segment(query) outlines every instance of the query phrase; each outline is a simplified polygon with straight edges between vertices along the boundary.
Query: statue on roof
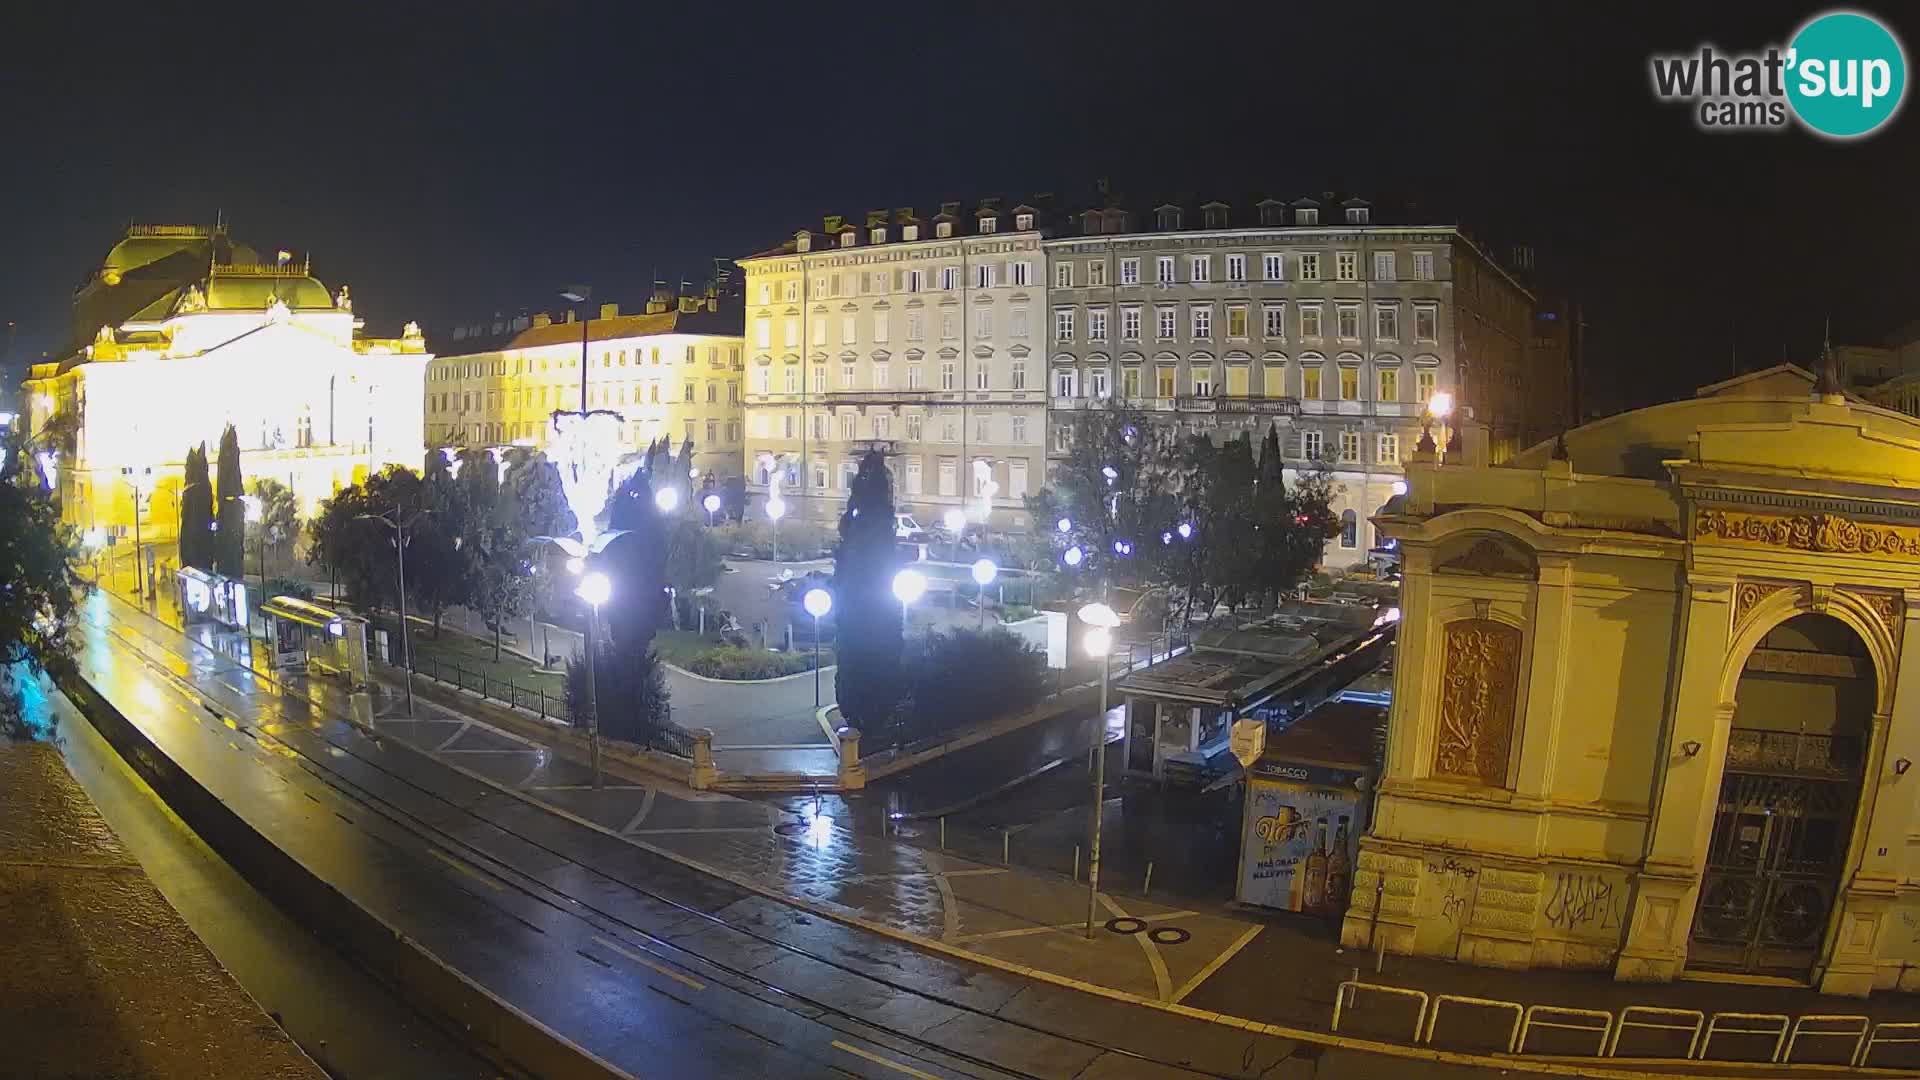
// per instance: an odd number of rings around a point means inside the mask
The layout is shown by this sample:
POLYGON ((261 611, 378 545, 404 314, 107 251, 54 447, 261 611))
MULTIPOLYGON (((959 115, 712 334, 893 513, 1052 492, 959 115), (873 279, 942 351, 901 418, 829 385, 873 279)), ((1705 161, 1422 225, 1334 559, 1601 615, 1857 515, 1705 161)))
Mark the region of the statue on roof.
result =
POLYGON ((180 313, 188 313, 203 312, 207 310, 207 303, 204 295, 197 285, 189 285, 182 296, 177 309, 180 313))
POLYGON ((111 326, 103 324, 99 329, 96 335, 96 343, 103 344, 112 344, 115 340, 114 332, 111 326))
POLYGON ((275 294, 266 307, 267 318, 270 323, 278 323, 290 321, 291 317, 291 312, 290 308, 284 299, 275 294))
POLYGON ((343 283, 335 299, 336 306, 339 310, 352 312, 352 302, 349 287, 343 283))
POLYGON ((403 339, 419 339, 423 337, 422 328, 418 322, 409 320, 404 326, 402 333, 403 339))

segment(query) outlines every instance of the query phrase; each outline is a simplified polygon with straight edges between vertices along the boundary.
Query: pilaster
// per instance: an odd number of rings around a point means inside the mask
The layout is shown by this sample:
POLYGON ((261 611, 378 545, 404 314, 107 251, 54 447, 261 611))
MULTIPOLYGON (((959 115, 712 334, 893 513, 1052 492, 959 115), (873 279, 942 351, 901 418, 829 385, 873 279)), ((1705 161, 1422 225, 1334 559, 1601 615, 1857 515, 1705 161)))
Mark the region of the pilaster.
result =
POLYGON ((1572 616, 1572 557, 1544 552, 1538 554, 1538 575, 1532 622, 1532 649, 1519 735, 1521 747, 1514 789, 1517 797, 1546 798, 1551 792, 1562 718, 1572 616))

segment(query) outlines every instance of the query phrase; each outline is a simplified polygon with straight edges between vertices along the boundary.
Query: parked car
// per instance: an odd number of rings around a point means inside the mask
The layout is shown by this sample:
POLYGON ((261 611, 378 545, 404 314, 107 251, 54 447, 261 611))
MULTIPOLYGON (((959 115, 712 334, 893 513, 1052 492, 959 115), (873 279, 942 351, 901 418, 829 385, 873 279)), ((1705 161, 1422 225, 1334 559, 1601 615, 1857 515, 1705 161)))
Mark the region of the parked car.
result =
POLYGON ((927 531, 920 525, 912 514, 898 511, 895 515, 895 526, 896 538, 917 543, 926 543, 932 538, 927 531))

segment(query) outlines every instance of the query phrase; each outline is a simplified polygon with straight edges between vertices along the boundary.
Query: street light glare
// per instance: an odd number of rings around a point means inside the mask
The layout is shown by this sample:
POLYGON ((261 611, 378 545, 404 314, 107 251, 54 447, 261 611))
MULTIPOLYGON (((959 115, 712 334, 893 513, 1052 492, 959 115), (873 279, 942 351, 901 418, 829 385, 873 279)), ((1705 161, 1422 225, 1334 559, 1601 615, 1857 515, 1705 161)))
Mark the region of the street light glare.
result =
POLYGON ((611 581, 604 572, 595 571, 584 576, 576 591, 578 596, 596 608, 605 604, 611 595, 611 581))
POLYGON ((787 507, 783 499, 776 497, 768 500, 765 506, 765 512, 770 520, 777 523, 785 515, 787 507))
POLYGON ((1084 557, 1084 553, 1080 547, 1076 546, 1068 548, 1064 553, 1063 558, 1067 566, 1072 567, 1076 567, 1080 565, 1084 557))
POLYGON ((892 593, 903 604, 911 604, 916 601, 924 594, 927 584, 925 576, 917 570, 905 569, 896 574, 892 583, 892 593))
POLYGON ((1191 539, 1194 532, 1194 526, 1189 522, 1182 521, 1177 527, 1177 532, 1182 539, 1191 539))
POLYGON ((1430 397, 1428 407, 1430 413, 1436 418, 1445 419, 1453 410, 1454 404, 1453 395, 1446 391, 1437 391, 1430 397))
POLYGON ((966 523, 966 515, 964 511, 956 508, 946 510, 943 516, 943 522, 947 530, 957 534, 964 530, 966 523))
POLYGON ((1086 634, 1085 643, 1088 654, 1095 657, 1105 657, 1111 652, 1111 632, 1103 627, 1093 629, 1086 634))
POLYGON ((585 564, 584 560, 579 557, 571 557, 566 560, 565 567, 570 574, 577 575, 581 574, 584 570, 585 564))
POLYGON ((1408 486, 1406 482, 1401 480, 1393 481, 1391 489, 1394 496, 1402 496, 1408 493, 1408 486))
POLYGON ((721 506, 722 502, 721 498, 716 494, 708 493, 702 501, 702 505, 705 511, 710 514, 718 512, 721 506))
POLYGON ((664 513, 671 513, 677 508, 679 497, 678 489, 670 486, 657 489, 654 494, 654 501, 658 509, 664 513))
POLYGON ((1120 621, 1118 614, 1107 604, 1097 602, 1082 606, 1077 613, 1078 620, 1093 627, 1110 628, 1118 625, 1120 621))
POLYGON ((971 575, 976 584, 984 586, 994 581, 997 575, 998 567, 991 559, 982 558, 973 563, 971 569, 971 575))
POLYGON ((1070 532, 1072 527, 1072 523, 1070 519, 1062 516, 1056 524, 1057 530, 1062 534, 1066 534, 1070 532))
POLYGON ((817 587, 807 591, 803 598, 803 605, 808 614, 817 619, 823 617, 832 609, 832 596, 826 589, 817 587))

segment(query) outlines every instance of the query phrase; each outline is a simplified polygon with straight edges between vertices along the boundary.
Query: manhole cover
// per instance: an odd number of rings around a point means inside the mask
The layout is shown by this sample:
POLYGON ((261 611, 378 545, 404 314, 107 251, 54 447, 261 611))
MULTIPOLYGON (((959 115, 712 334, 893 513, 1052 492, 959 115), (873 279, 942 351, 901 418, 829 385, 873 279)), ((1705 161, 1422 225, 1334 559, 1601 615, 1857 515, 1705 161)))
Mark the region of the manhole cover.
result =
POLYGON ((807 829, 807 825, 800 822, 783 822, 773 826, 773 831, 778 835, 785 837, 795 836, 804 833, 807 829))
POLYGON ((1114 933, 1126 935, 1137 934, 1147 929, 1147 923, 1141 919, 1123 916, 1108 919, 1104 925, 1107 930, 1114 933))

